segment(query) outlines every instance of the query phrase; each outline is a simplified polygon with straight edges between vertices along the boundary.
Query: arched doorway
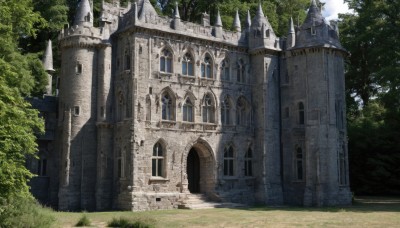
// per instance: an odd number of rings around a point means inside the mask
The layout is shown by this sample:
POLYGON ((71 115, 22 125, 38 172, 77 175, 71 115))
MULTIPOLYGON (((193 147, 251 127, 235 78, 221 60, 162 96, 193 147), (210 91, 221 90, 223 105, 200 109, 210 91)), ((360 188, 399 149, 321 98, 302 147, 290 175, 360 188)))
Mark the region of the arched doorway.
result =
POLYGON ((192 193, 199 193, 200 191, 200 159, 196 149, 192 148, 189 153, 187 157, 187 168, 188 188, 191 194, 192 193))

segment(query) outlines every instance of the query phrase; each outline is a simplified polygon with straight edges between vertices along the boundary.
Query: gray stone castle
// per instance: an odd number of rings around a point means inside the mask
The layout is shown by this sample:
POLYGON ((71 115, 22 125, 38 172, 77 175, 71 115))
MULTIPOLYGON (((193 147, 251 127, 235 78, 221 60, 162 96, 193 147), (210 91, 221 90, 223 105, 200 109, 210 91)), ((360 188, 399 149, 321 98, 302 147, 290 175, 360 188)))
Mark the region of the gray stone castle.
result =
MULTIPOLYGON (((48 137, 39 138, 40 161, 27 164, 40 175, 31 181, 32 191, 42 201, 61 210, 143 210, 183 208, 192 195, 199 194, 209 201, 246 204, 279 205, 285 204, 311 206, 346 205, 351 203, 351 193, 349 188, 347 142, 345 111, 344 58, 347 54, 339 42, 337 25, 327 23, 313 0, 304 23, 296 28, 291 20, 286 38, 277 38, 260 5, 255 17, 248 14, 245 27, 241 25, 238 12, 233 23, 234 31, 224 30, 219 13, 214 24, 210 24, 210 16, 204 13, 200 24, 181 21, 177 6, 172 18, 159 16, 149 0, 140 0, 123 9, 116 0, 111 3, 102 3, 101 27, 93 27, 93 16, 89 0, 81 0, 73 25, 60 32, 61 67, 58 98, 47 96, 52 106, 36 105, 45 117, 48 137)), ((44 64, 50 75, 53 70, 51 59, 51 43, 44 64)))

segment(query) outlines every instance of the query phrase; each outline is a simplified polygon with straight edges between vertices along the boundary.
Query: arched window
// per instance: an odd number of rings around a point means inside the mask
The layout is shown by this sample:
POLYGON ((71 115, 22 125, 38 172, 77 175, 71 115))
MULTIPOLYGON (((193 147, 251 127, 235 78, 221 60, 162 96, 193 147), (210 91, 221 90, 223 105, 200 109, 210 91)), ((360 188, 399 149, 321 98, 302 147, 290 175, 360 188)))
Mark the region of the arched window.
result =
POLYGON ((237 70, 237 82, 244 83, 245 83, 245 65, 243 60, 241 58, 238 63, 237 70))
POLYGON ((201 76, 202 78, 206 78, 211 79, 212 77, 212 62, 211 58, 207 53, 201 65, 201 76))
POLYGON ((183 121, 192 122, 194 121, 193 116, 193 105, 190 99, 188 97, 185 101, 185 103, 183 105, 183 121))
POLYGON ((210 95, 208 94, 204 97, 203 106, 203 122, 206 123, 214 123, 214 106, 213 101, 210 95))
POLYGON ((233 176, 234 174, 234 154, 233 147, 231 146, 227 146, 229 147, 225 147, 224 152, 224 176, 233 176))
POLYGON ((237 125, 240 125, 245 126, 247 124, 246 117, 246 102, 243 97, 240 97, 237 102, 236 109, 236 119, 237 125))
POLYGON ((167 49, 163 49, 162 53, 161 51, 160 64, 160 70, 161 72, 172 73, 172 53, 167 49))
POLYGON ((222 61, 221 68, 221 80, 228 81, 230 81, 230 70, 229 59, 225 58, 225 59, 226 60, 222 61))
POLYGON ((194 63, 192 56, 188 53, 187 53, 183 56, 182 61, 182 75, 189 76, 194 76, 194 66, 193 61, 194 63))
POLYGON ((300 125, 304 125, 305 121, 305 117, 304 104, 301 102, 299 102, 298 105, 299 119, 299 123, 300 125))
POLYGON ((165 120, 170 120, 170 121, 174 120, 174 115, 173 104, 172 99, 168 93, 164 93, 162 97, 162 119, 165 120))
POLYGON ((230 102, 228 97, 225 97, 222 103, 221 104, 221 123, 224 125, 228 125, 232 124, 231 119, 231 107, 230 102))
POLYGON ((300 181, 303 180, 303 162, 304 156, 303 151, 301 147, 297 147, 296 149, 295 158, 295 165, 296 179, 300 181))
POLYGON ((252 154, 252 150, 253 149, 249 148, 245 155, 245 156, 244 164, 245 176, 252 176, 253 174, 252 170, 253 170, 252 160, 253 158, 252 154))
POLYGON ((163 148, 161 144, 159 142, 155 144, 153 148, 152 163, 152 176, 157 177, 164 177, 164 154, 163 148))

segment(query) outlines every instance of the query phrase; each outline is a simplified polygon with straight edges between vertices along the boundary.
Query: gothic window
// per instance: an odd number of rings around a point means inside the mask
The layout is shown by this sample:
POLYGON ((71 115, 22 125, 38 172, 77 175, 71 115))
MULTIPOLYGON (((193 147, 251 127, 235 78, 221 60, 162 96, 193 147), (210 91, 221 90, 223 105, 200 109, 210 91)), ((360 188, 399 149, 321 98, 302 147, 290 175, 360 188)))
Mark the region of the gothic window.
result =
POLYGON ((228 97, 226 96, 221 104, 221 123, 224 125, 228 125, 232 124, 231 121, 231 107, 230 102, 228 97))
POLYGON ((246 176, 252 176, 253 174, 253 164, 252 160, 253 158, 252 154, 252 150, 253 149, 249 148, 245 155, 244 165, 245 175, 246 176))
POLYGON ((163 173, 164 165, 164 153, 162 145, 159 142, 155 144, 153 148, 152 161, 152 176, 157 177, 164 177, 164 171, 163 173))
POLYGON ((304 158, 303 149, 299 146, 297 146, 295 152, 295 172, 296 180, 301 181, 303 180, 304 170, 304 158))
POLYGON ((201 65, 201 77, 203 78, 212 79, 212 62, 211 58, 207 53, 201 65))
POLYGON ((247 125, 246 105, 246 102, 244 98, 242 97, 240 97, 237 102, 236 109, 236 119, 237 125, 241 125, 243 126, 247 125))
POLYGON ((345 185, 347 184, 346 171, 346 165, 345 152, 345 148, 343 145, 340 151, 339 150, 338 159, 338 173, 339 177, 338 177, 340 186, 341 185, 345 185))
POLYGON ((193 122, 194 121, 193 116, 193 105, 190 99, 188 97, 185 101, 185 103, 183 105, 183 121, 189 122, 193 122))
POLYGON ((171 96, 167 93, 164 93, 162 97, 162 119, 165 120, 173 121, 174 120, 174 116, 173 103, 171 96))
POLYGON ((237 82, 244 83, 245 83, 245 65, 243 60, 241 58, 239 62, 238 61, 237 72, 237 82))
POLYGON ((229 147, 225 147, 224 152, 224 176, 233 176, 234 174, 234 154, 233 147, 231 146, 227 146, 229 147))
POLYGON ((168 73, 172 73, 172 53, 167 49, 163 49, 162 53, 161 51, 160 64, 160 71, 163 72, 168 73))
POLYGON ((221 80, 226 81, 230 81, 230 70, 229 59, 225 58, 225 59, 226 60, 222 61, 221 68, 221 80))
POLYGON ((192 56, 188 53, 187 53, 183 56, 182 61, 182 75, 189 76, 194 76, 194 63, 192 56))
POLYGON ((79 116, 80 114, 80 107, 78 106, 74 106, 73 112, 74 114, 74 116, 79 116))
POLYGON ((149 96, 146 98, 146 121, 151 121, 151 100, 149 96))
POLYGON ((298 105, 299 123, 300 125, 304 125, 305 121, 305 115, 304 104, 301 102, 299 102, 298 105))
POLYGON ((208 94, 204 97, 203 106, 203 122, 206 123, 214 123, 214 106, 213 101, 210 95, 208 94))

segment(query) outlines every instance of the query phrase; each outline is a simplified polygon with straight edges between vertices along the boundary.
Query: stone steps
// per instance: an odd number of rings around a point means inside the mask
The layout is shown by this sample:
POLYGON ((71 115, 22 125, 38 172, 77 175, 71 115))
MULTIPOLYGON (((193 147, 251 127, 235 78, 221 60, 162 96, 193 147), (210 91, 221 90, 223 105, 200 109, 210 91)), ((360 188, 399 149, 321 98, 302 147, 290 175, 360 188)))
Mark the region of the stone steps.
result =
POLYGON ((243 208, 247 207, 246 205, 234 203, 224 202, 213 202, 209 200, 208 200, 206 196, 202 194, 190 194, 186 200, 177 208, 182 209, 201 209, 222 208, 243 208))

